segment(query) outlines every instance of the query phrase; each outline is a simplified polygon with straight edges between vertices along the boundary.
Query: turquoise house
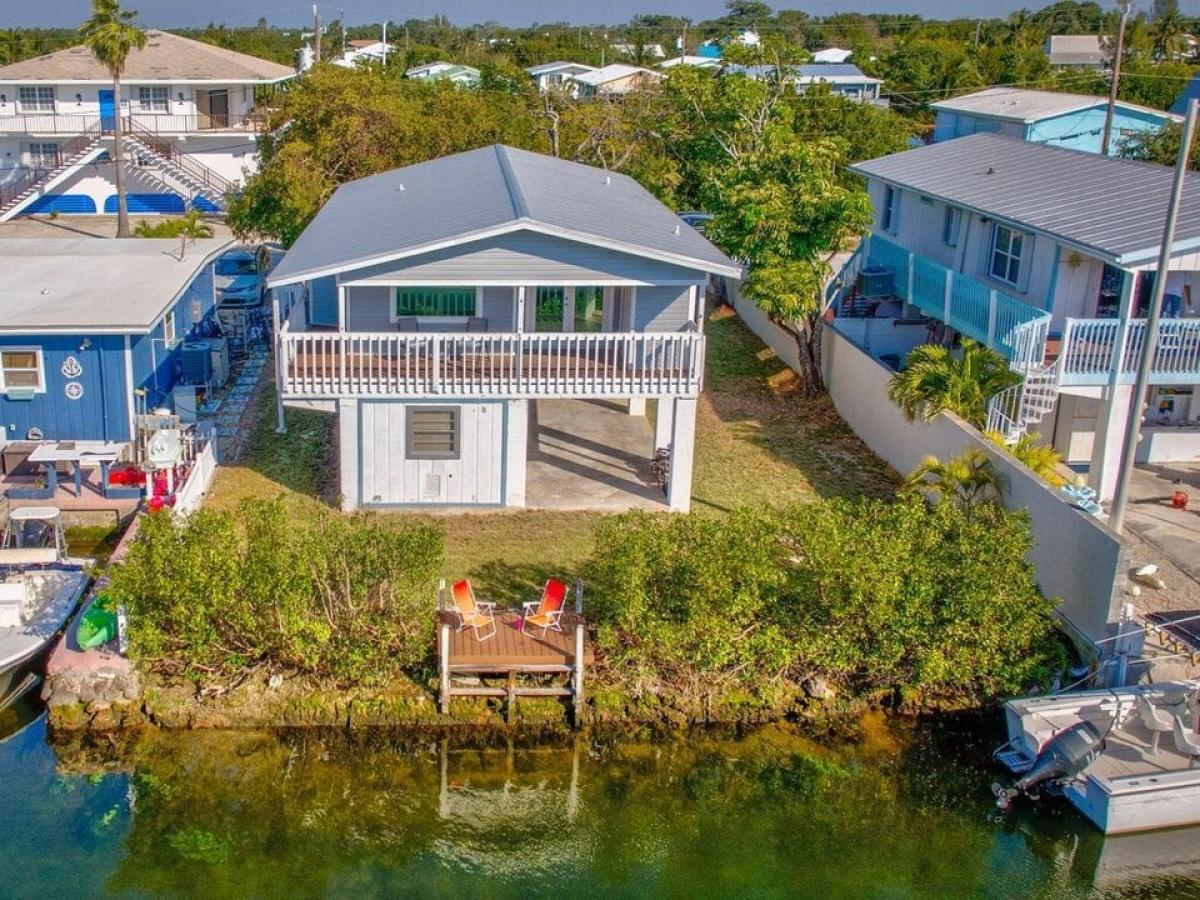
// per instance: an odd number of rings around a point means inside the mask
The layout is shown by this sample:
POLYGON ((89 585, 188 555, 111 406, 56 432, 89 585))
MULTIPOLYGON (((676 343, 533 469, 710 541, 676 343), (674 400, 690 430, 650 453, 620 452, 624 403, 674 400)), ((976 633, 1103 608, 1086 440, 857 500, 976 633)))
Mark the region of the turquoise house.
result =
POLYGON ((89 238, 0 239, 0 434, 6 440, 43 439, 124 441, 134 437, 134 416, 141 411, 170 404, 183 342, 208 331, 215 313, 214 261, 231 243, 223 241, 199 241, 181 253, 180 241, 156 239, 112 240, 89 238))
MULTIPOLYGON (((1107 104, 1107 98, 1005 87, 994 87, 984 90, 931 104, 936 113, 933 142, 937 143, 978 133, 1001 134, 1037 143, 1094 153, 1101 152, 1107 104)), ((1109 153, 1114 156, 1119 152, 1122 141, 1137 134, 1160 131, 1167 124, 1181 119, 1171 113, 1119 101, 1115 107, 1109 153)))

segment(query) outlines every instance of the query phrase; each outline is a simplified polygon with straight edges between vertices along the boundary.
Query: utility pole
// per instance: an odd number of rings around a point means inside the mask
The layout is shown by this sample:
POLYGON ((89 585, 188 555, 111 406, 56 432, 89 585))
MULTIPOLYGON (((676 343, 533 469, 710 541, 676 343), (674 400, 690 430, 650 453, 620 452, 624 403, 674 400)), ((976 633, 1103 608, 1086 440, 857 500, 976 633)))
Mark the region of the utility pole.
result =
POLYGON ((321 24, 318 5, 314 3, 313 6, 315 41, 315 60, 318 64, 321 60, 322 45, 321 24))
POLYGON ((1193 99, 1189 101, 1158 260, 1152 296, 1145 325, 1135 383, 1130 399, 1117 483, 1108 523, 1113 532, 1120 533, 1123 524, 1135 454, 1140 437, 1144 400, 1149 376, 1157 346, 1161 307, 1165 291, 1179 208, 1187 171, 1191 146, 1195 132, 1199 100, 1193 99))
POLYGON ((339 10, 339 18, 341 26, 342 48, 342 55, 344 56, 346 52, 347 44, 345 18, 344 19, 345 12, 344 8, 339 10))
POLYGON ((1106 111, 1101 150, 1102 155, 1108 155, 1110 147, 1112 125, 1118 93, 1126 27, 1131 5, 1130 0, 1121 0, 1122 13, 1119 24, 1113 64, 1113 68, 1109 98, 1106 111))
POLYGON ((387 60, 388 47, 387 40, 387 28, 388 22, 386 17, 382 25, 382 65, 386 68, 387 60))
POLYGON ((686 20, 683 25, 682 36, 680 42, 680 59, 682 63, 686 56, 687 32, 687 28, 688 26, 686 20))
POLYGON ((977 20, 974 39, 974 48, 977 52, 979 45, 980 36, 982 20, 977 20))

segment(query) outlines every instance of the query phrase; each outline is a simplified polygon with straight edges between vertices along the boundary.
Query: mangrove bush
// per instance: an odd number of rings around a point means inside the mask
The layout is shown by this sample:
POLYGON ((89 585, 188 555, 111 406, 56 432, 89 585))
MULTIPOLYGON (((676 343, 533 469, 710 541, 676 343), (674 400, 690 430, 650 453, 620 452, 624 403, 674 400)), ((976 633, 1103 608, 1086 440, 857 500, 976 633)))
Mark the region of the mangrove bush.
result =
POLYGON ((165 513, 148 515, 124 563, 114 568, 110 593, 128 609, 131 653, 142 663, 163 674, 202 678, 235 678, 255 669, 286 670, 333 678, 344 684, 373 682, 423 664, 433 643, 432 605, 444 553, 441 530, 425 525, 399 526, 370 515, 345 516, 314 508, 297 517, 282 500, 247 500, 235 511, 200 510, 184 520, 165 513))
POLYGON ((748 687, 819 675, 858 693, 892 689, 927 695, 967 694, 991 695, 1018 690, 1046 677, 1062 663, 1051 620, 1052 603, 1039 593, 1026 554, 1032 541, 1026 516, 986 503, 968 512, 951 503, 931 505, 909 496, 897 502, 841 500, 802 505, 779 511, 739 510, 725 520, 702 516, 658 517, 635 512, 608 520, 600 525, 589 587, 589 613, 599 624, 598 643, 614 676, 645 685, 704 693, 739 681, 748 687))

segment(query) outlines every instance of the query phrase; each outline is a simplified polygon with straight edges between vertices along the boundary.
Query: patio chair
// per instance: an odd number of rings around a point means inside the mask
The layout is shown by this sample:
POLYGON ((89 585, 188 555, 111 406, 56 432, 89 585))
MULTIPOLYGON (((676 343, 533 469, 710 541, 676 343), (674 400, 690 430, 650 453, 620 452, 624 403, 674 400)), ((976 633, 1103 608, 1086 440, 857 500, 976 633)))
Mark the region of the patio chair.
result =
POLYGON ((476 639, 481 642, 495 636, 497 631, 494 612, 495 603, 477 601, 469 580, 464 579, 455 583, 451 588, 455 611, 459 620, 458 632, 468 628, 473 629, 476 639))
POLYGON ((557 579, 547 579, 541 597, 538 601, 523 603, 522 632, 529 623, 536 627, 541 627, 543 637, 550 628, 562 633, 561 620, 568 587, 557 579))
POLYGON ((1151 734, 1151 753, 1158 754, 1159 742, 1162 733, 1171 731, 1174 718, 1168 711, 1155 705, 1143 694, 1139 693, 1136 697, 1136 705, 1141 723, 1151 734))
POLYGON ((1189 768, 1193 768, 1200 757, 1200 737, 1187 726, 1182 716, 1172 715, 1175 745, 1177 752, 1189 758, 1189 768))

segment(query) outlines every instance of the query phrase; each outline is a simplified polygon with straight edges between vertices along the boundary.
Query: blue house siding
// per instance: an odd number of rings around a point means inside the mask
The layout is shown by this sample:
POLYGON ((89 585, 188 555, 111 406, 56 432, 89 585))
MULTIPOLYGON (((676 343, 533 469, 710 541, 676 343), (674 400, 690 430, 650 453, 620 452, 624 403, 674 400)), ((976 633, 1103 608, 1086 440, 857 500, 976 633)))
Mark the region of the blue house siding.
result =
MULTIPOLYGON (((169 404, 172 390, 177 380, 176 374, 180 345, 171 350, 165 344, 165 312, 149 333, 132 337, 132 362, 135 387, 146 389, 147 407, 151 408, 169 404)), ((213 283, 213 268, 210 264, 195 278, 171 308, 174 312, 176 339, 181 342, 197 336, 202 322, 214 314, 215 306, 213 283)))
POLYGON ((123 440, 129 438, 129 414, 126 397, 124 337, 119 335, 0 335, 0 348, 21 347, 36 347, 42 350, 45 391, 34 395, 31 400, 14 400, 0 394, 0 423, 6 428, 8 439, 24 439, 33 428, 49 439, 78 439, 123 440), (72 377, 74 367, 66 366, 69 358, 74 358, 80 371, 72 377), (70 389, 73 396, 68 396, 68 383, 80 386, 70 389), (85 338, 91 344, 84 349, 85 338))
MULTIPOLYGON (((934 143, 979 133, 997 133, 1022 138, 1028 141, 1094 153, 1100 153, 1105 116, 1105 105, 1101 104, 1092 108, 1050 117, 1028 124, 982 116, 960 111, 939 110, 936 117, 933 138, 934 143)), ((1170 120, 1167 114, 1127 108, 1117 107, 1113 121, 1113 138, 1109 152, 1115 156, 1120 150, 1121 139, 1133 133, 1154 132, 1161 130, 1170 120)))
MULTIPOLYGON (((12 399, 0 392, 0 424, 6 428, 9 439, 23 439, 35 428, 47 439, 106 440, 127 440, 130 436, 130 404, 125 334, 74 334, 0 334, 0 348, 38 348, 42 354, 45 391, 34 394, 33 399, 12 399)), ((130 334, 128 364, 134 387, 147 388, 146 406, 151 408, 168 402, 174 385, 178 349, 168 352, 164 342, 164 315, 147 334, 130 334)), ((184 340, 198 333, 200 323, 213 315, 215 307, 211 264, 194 278, 172 306, 175 315, 177 339, 184 340)))
MULTIPOLYGON (((1027 139, 1036 142, 1088 152, 1100 153, 1105 116, 1104 105, 1081 112, 1073 113, 1043 120, 1029 126, 1027 139)), ((1118 107, 1114 114, 1110 154, 1118 154, 1122 136, 1131 133, 1155 132, 1162 129, 1169 120, 1166 114, 1156 115, 1146 112, 1118 107)))

